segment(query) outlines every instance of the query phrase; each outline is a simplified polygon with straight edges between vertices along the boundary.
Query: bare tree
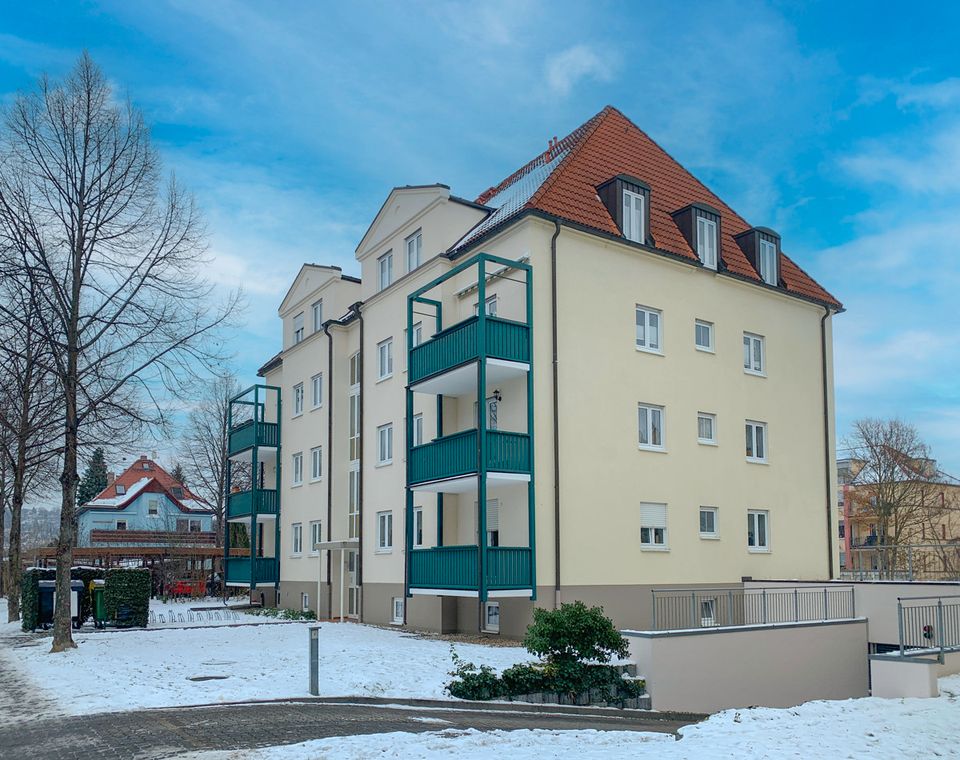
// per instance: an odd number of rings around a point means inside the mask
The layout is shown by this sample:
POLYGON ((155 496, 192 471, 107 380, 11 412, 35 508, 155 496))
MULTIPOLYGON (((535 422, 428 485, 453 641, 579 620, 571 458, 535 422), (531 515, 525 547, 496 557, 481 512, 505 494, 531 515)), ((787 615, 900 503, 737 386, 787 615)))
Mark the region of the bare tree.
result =
POLYGON ((207 501, 214 509, 214 529, 217 535, 217 546, 222 545, 226 500, 227 448, 229 401, 240 389, 233 373, 227 373, 216 377, 204 386, 195 406, 190 413, 186 432, 183 443, 184 467, 191 489, 207 501))
MULTIPOLYGON (((6 111, 0 146, 0 225, 20 253, 19 274, 39 302, 42 338, 52 357, 48 371, 55 378, 63 408, 60 532, 57 547, 56 608, 52 652, 72 648, 69 577, 76 535, 75 516, 78 451, 87 430, 129 433, 167 424, 166 398, 181 395, 200 372, 218 368, 223 361, 210 334, 225 325, 239 297, 232 296, 218 306, 211 306, 211 286, 201 277, 205 248, 203 223, 192 199, 173 179, 161 180, 160 162, 140 112, 128 102, 118 102, 105 76, 85 52, 72 72, 59 84, 43 76, 36 91, 19 96, 6 111)), ((0 317, 16 323, 21 317, 0 305, 0 317)))

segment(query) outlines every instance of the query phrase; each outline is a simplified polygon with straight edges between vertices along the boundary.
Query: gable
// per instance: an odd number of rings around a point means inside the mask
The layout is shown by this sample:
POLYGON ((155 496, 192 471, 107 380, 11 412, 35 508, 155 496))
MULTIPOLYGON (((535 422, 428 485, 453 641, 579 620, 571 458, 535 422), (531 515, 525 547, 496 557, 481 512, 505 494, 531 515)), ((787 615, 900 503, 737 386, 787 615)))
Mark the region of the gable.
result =
POLYGON ((438 184, 426 186, 409 186, 394 188, 390 193, 357 247, 356 252, 357 259, 362 259, 374 252, 378 254, 383 253, 380 249, 398 230, 435 203, 450 197, 450 192, 447 186, 438 184))
POLYGON ((341 278, 341 269, 336 267, 308 264, 303 265, 280 305, 278 312, 281 317, 314 292, 332 280, 341 278))

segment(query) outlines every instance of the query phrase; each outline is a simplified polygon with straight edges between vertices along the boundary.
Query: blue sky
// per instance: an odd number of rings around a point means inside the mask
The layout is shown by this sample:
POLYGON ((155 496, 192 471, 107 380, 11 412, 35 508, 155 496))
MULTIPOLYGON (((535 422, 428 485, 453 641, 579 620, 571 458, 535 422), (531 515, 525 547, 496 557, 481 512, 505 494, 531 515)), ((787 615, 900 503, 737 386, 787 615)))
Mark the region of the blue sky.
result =
POLYGON ((888 3, 638 3, 480 2, 464 3, 174 2, 0 2, 0 101, 31 85, 42 71, 61 76, 87 47, 114 83, 144 110, 168 165, 194 191, 207 214, 213 263, 210 275, 225 288, 243 285, 249 300, 245 330, 237 336, 237 363, 245 380, 280 346, 276 307, 302 261, 337 264, 355 274, 354 248, 391 186, 441 181, 466 198, 475 196, 609 103, 617 106, 750 221, 779 230, 786 250, 847 305, 835 328, 838 431, 842 435, 859 415, 900 416, 917 424, 945 468, 960 475, 960 369, 955 310, 960 281, 960 59, 955 52, 960 4, 888 3))

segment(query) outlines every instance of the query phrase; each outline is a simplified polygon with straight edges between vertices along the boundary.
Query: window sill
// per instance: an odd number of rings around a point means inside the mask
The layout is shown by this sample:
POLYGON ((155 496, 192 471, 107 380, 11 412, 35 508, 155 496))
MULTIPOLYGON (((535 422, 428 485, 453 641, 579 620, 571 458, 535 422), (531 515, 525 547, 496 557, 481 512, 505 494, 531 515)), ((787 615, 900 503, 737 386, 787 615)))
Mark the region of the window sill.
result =
POLYGON ((649 545, 641 544, 640 551, 661 552, 669 552, 670 550, 668 546, 649 545))
POLYGON ((291 488, 297 488, 302 487, 303 483, 301 480, 300 482, 296 482, 291 484, 291 488))
POLYGON ((744 460, 750 464, 767 465, 770 463, 765 459, 757 459, 748 457, 744 460))
POLYGON ((718 443, 714 440, 698 439, 698 444, 706 446, 718 447, 718 443))
POLYGON ((309 552, 309 557, 318 557, 320 556, 320 552, 318 551, 313 551, 309 552))
POLYGON ((721 537, 717 534, 710 534, 700 533, 699 535, 700 539, 705 540, 719 540, 721 537))
POLYGON ((297 412, 299 413, 294 413, 291 417, 291 419, 296 419, 303 416, 303 412, 297 412))
POLYGON ((377 555, 385 555, 392 554, 393 550, 392 547, 391 548, 385 549, 376 549, 374 553, 377 555))
POLYGON ((321 404, 316 406, 312 406, 310 410, 311 412, 316 411, 322 409, 322 402, 321 404))
POLYGON ((396 626, 402 626, 404 622, 400 621, 392 620, 389 625, 396 626))
POLYGON ((771 552, 769 548, 760 548, 748 547, 748 553, 755 554, 770 554, 771 552))
POLYGON ((322 482, 323 479, 321 475, 320 477, 312 478, 311 478, 309 482, 311 483, 315 483, 322 482))
POLYGON ((302 553, 291 553, 293 554, 289 555, 291 559, 300 558, 302 558, 302 553))
POLYGON ((751 370, 745 368, 744 371, 743 369, 744 374, 753 376, 758 377, 767 378, 766 372, 763 371, 759 372, 751 370))
POLYGON ((376 380, 376 384, 378 384, 385 381, 390 379, 393 377, 393 373, 390 373, 390 374, 380 377, 376 380))
POLYGON ((715 355, 715 349, 695 345, 695 349, 699 352, 708 354, 715 355))
POLYGON ((638 346, 636 348, 637 352, 659 356, 663 357, 665 353, 661 350, 657 349, 651 349, 638 346))
POLYGON ((384 467, 389 466, 393 464, 393 460, 388 460, 380 462, 379 462, 375 465, 375 469, 384 467))
POLYGON ((663 447, 651 446, 640 444, 637 450, 658 453, 667 453, 667 450, 663 447))

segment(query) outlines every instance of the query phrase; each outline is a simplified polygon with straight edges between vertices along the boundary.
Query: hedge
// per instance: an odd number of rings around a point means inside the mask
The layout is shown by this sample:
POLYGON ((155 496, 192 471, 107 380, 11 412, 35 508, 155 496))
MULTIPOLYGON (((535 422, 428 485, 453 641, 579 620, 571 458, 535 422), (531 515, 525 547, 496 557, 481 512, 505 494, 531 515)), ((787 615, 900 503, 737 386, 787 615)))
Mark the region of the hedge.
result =
MULTIPOLYGON (((57 571, 53 568, 31 568, 23 574, 21 584, 21 608, 22 628, 26 631, 32 631, 38 627, 39 603, 39 580, 55 580, 57 571)), ((83 590, 78 594, 79 614, 81 622, 85 621, 92 615, 92 595, 90 589, 90 582, 95 579, 104 579, 104 569, 82 566, 76 566, 71 569, 71 580, 79 580, 83 582, 83 590)))
POLYGON ((118 627, 146 627, 148 623, 151 586, 151 572, 147 569, 109 569, 105 575, 105 605, 108 620, 118 627))

